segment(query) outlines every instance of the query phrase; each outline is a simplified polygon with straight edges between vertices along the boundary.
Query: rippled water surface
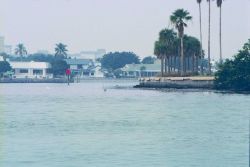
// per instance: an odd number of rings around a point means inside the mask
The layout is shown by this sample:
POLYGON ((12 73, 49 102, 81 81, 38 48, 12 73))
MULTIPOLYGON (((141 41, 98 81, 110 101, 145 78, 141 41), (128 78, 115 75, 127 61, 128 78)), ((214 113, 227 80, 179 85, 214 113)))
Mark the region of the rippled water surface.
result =
POLYGON ((68 86, 64 84, 0 84, 0 167, 109 167, 237 167, 248 167, 248 147, 250 100, 250 95, 224 94, 210 92, 188 91, 146 90, 130 88, 137 82, 125 81, 84 81, 86 82, 68 86), (102 88, 107 88, 106 93, 102 88))

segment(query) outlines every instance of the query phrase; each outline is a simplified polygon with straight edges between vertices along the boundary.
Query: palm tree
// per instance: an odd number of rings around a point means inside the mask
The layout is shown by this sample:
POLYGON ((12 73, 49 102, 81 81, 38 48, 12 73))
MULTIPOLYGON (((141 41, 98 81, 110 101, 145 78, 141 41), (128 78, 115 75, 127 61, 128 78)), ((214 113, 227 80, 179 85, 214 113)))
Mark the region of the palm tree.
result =
MULTIPOLYGON (((201 4, 202 0, 197 0, 197 2, 199 5, 199 15, 200 29, 200 44, 201 42, 200 51, 200 56, 202 56, 202 25, 201 21, 202 23, 201 9, 201 4)), ((201 58, 201 72, 203 75, 203 62, 201 58)))
POLYGON ((217 0, 217 7, 221 8, 220 9, 220 15, 219 22, 220 28, 219 32, 220 30, 219 35, 220 49, 220 63, 222 63, 222 34, 221 36, 222 30, 221 31, 222 23, 221 25, 222 21, 222 1, 224 0, 217 0))
POLYGON ((184 56, 183 41, 184 31, 184 27, 187 27, 187 23, 185 23, 186 20, 186 22, 191 20, 192 18, 193 17, 189 15, 189 12, 183 9, 177 9, 170 17, 170 19, 171 23, 175 25, 175 27, 178 31, 178 33, 180 40, 181 55, 180 59, 181 69, 181 76, 183 76, 185 74, 184 69, 184 56))
POLYGON ((20 43, 21 44, 18 44, 15 50, 15 54, 20 56, 21 60, 22 60, 25 55, 27 55, 27 51, 24 45, 20 43))
POLYGON ((56 44, 55 53, 56 51, 55 56, 56 57, 65 59, 63 58, 67 58, 67 51, 69 50, 66 49, 67 45, 60 43, 58 44, 56 44))
POLYGON ((200 47, 201 43, 200 42, 196 37, 184 35, 183 40, 184 44, 185 62, 184 66, 187 71, 191 74, 198 74, 198 63, 201 57, 200 54, 200 47))
POLYGON ((170 72, 170 66, 172 66, 172 57, 175 53, 173 52, 175 52, 174 47, 174 43, 177 37, 176 38, 176 33, 172 30, 174 29, 163 29, 159 34, 159 41, 162 42, 165 47, 164 48, 165 65, 165 72, 170 72), (167 69, 168 66, 168 71, 167 69))
POLYGON ((156 41, 155 44, 154 49, 154 53, 157 57, 157 58, 161 59, 161 75, 163 78, 164 66, 164 62, 163 64, 164 60, 165 47, 164 44, 160 41, 156 41))
POLYGON ((208 32, 208 66, 209 70, 208 68, 209 72, 208 70, 209 75, 211 75, 211 65, 210 50, 210 36, 211 22, 211 0, 207 0, 207 1, 209 4, 209 17, 208 32))

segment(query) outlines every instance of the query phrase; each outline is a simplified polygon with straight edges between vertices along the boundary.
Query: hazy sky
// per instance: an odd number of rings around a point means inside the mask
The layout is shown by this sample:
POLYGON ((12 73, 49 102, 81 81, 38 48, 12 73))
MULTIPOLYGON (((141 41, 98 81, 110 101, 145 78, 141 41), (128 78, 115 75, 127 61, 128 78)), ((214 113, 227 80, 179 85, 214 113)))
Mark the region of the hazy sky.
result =
MULTIPOLYGON (((171 27, 169 20, 170 15, 176 8, 183 8, 188 10, 193 17, 193 21, 189 23, 189 27, 185 30, 187 34, 199 37, 199 21, 198 5, 195 0, 0 0, 0 35, 5 36, 5 43, 10 44, 14 46, 18 43, 24 43, 29 52, 35 52, 40 49, 54 52, 54 47, 56 43, 61 42, 67 44, 70 53, 75 53, 85 50, 94 50, 102 47, 108 51, 132 51, 142 57, 153 54, 154 41, 158 39, 158 32, 165 27, 171 27)), ((223 57, 231 57, 250 37, 250 0, 225 0, 223 6, 223 57)), ((218 39, 219 29, 218 25, 219 21, 219 11, 214 1, 212 4, 212 22, 211 53, 212 58, 218 59, 219 47, 218 39)), ((203 20, 202 24, 203 28, 203 42, 204 48, 207 52, 207 23, 208 14, 207 10, 208 6, 206 0, 203 0, 202 9, 203 20)))

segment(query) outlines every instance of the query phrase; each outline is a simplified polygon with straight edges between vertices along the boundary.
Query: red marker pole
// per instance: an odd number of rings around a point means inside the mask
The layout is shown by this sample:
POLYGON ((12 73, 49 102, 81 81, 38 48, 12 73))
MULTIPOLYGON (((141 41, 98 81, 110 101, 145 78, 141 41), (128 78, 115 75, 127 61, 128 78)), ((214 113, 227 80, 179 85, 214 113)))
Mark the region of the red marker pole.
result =
POLYGON ((67 68, 66 73, 68 80, 68 84, 69 86, 70 78, 71 70, 69 68, 68 70, 67 68))

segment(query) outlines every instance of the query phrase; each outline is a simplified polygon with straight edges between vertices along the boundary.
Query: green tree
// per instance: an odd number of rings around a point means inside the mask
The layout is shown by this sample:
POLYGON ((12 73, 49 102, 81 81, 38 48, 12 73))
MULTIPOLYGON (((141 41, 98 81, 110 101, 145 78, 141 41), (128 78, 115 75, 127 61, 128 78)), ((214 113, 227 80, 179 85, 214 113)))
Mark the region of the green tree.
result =
POLYGON ((55 57, 53 55, 49 54, 35 53, 36 54, 32 54, 27 57, 28 61, 44 62, 47 62, 52 63, 55 59, 55 57))
POLYGON ((164 49, 164 53, 165 63, 165 73, 167 73, 167 70, 170 74, 170 71, 172 67, 172 58, 177 55, 175 47, 176 49, 175 43, 177 39, 177 35, 176 34, 173 30, 174 29, 164 29, 160 31, 159 36, 159 41, 160 41, 166 46, 162 49, 164 49), (167 68, 168 66, 168 69, 167 68))
POLYGON ((186 60, 184 64, 185 73, 187 71, 194 73, 192 74, 196 73, 197 75, 198 71, 198 64, 199 60, 203 57, 200 56, 200 48, 201 44, 199 40, 197 38, 190 36, 184 35, 184 40, 183 38, 184 44, 184 52, 186 56, 186 60))
POLYGON ((4 73, 8 71, 11 71, 12 69, 10 65, 7 61, 0 61, 0 74, 1 78, 3 74, 4 73))
POLYGON ((61 43, 57 43, 59 44, 56 44, 55 52, 55 56, 56 58, 65 59, 67 58, 67 53, 68 49, 67 51, 67 45, 61 43))
POLYGON ((184 27, 187 27, 187 22, 191 20, 192 20, 192 16, 189 15, 189 12, 183 9, 178 9, 170 16, 170 20, 173 25, 174 23, 175 28, 178 30, 178 34, 180 39, 180 43, 181 53, 180 59, 181 71, 181 75, 182 77, 185 73, 184 72, 184 56, 183 41, 184 31, 184 27))
POLYGON ((60 76, 65 75, 66 69, 70 68, 69 67, 66 62, 65 60, 59 59, 55 59, 52 63, 52 72, 55 77, 58 76, 60 76))
POLYGON ((145 64, 154 64, 155 60, 155 58, 150 56, 143 58, 142 62, 140 63, 145 64))
POLYGON ((166 49, 164 48, 166 48, 165 44, 161 41, 156 41, 154 47, 154 53, 157 57, 157 58, 161 60, 161 75, 163 78, 164 72, 164 63, 163 65, 164 61, 164 57, 166 49))
POLYGON ((115 52, 111 53, 105 54, 101 60, 102 67, 106 69, 116 70, 116 69, 124 67, 126 64, 130 64, 134 63, 135 64, 139 64, 140 62, 139 57, 135 54, 131 52, 115 52))
POLYGON ((20 43, 21 44, 18 44, 15 50, 15 54, 20 56, 21 60, 22 60, 25 55, 27 55, 27 51, 24 45, 20 43))
POLYGON ((216 72, 215 77, 215 88, 220 89, 228 90, 243 91, 250 91, 250 38, 247 43, 244 45, 242 50, 240 50, 238 54, 231 60, 228 59, 223 63, 219 65, 219 70, 216 72))
POLYGON ((223 60, 222 57, 222 4, 223 0, 216 0, 217 2, 217 8, 218 6, 220 10, 219 23, 219 28, 220 26, 219 31, 219 36, 220 50, 220 62, 221 64, 223 60))

